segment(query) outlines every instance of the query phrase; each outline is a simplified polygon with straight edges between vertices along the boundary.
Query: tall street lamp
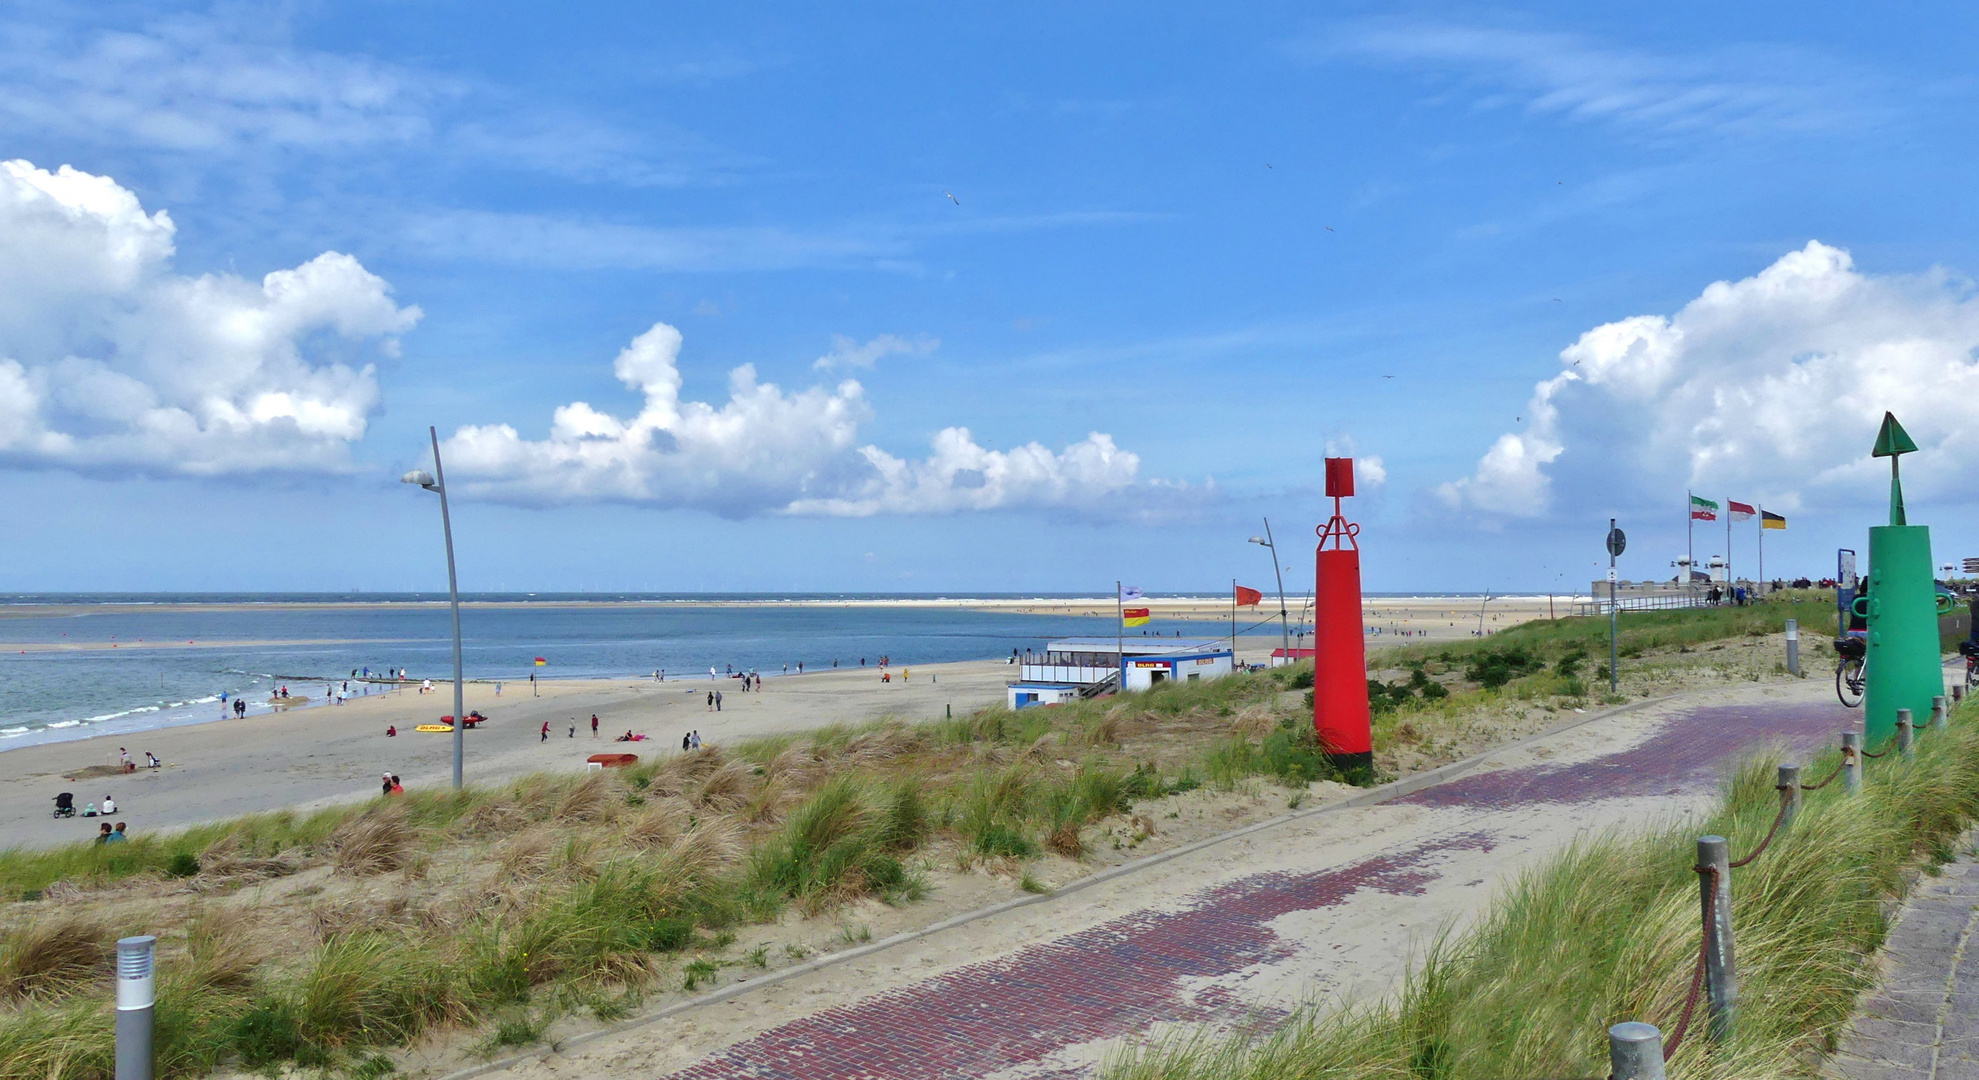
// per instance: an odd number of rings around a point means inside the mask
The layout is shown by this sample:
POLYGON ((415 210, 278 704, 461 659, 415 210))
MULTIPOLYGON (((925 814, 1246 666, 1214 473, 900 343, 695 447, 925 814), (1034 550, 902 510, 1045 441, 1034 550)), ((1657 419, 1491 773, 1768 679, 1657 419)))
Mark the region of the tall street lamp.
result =
POLYGON ((1266 537, 1250 537, 1248 542, 1266 547, 1270 552, 1277 584, 1281 611, 1281 634, 1283 654, 1287 663, 1291 663, 1288 617, 1282 579, 1282 571, 1271 535, 1268 518, 1264 518, 1266 537))
POLYGON ((453 639, 454 696, 453 727, 453 763, 452 784, 455 789, 462 788, 465 720, 463 697, 462 652, 459 598, 449 511, 436 428, 428 427, 433 449, 436 476, 417 469, 402 476, 402 482, 415 484, 440 495, 449 578, 453 639))

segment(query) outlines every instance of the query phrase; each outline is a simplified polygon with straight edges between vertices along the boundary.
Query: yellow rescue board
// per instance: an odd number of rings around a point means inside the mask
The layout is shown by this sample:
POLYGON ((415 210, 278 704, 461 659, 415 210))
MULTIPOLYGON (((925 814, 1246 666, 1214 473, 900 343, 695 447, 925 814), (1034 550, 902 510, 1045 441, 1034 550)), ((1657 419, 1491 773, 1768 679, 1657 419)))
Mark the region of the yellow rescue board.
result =
POLYGON ((435 724, 424 724, 416 726, 415 730, 421 732, 450 732, 454 729, 451 725, 435 724))

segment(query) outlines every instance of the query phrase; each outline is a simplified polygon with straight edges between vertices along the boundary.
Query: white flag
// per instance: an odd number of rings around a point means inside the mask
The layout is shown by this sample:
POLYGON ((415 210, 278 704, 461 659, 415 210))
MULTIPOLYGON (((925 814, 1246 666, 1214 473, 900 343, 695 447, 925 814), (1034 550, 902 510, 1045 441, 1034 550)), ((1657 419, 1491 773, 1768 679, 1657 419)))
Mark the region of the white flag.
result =
POLYGON ((1120 601, 1125 602, 1144 599, 1144 592, 1139 586, 1123 585, 1120 589, 1120 601))

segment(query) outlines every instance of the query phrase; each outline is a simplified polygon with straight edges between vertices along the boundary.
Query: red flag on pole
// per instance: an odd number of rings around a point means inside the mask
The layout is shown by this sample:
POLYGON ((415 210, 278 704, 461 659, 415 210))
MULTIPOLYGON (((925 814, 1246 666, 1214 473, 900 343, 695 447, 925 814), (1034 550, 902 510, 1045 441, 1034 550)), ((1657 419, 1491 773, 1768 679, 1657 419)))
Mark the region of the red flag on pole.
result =
POLYGON ((1240 585, 1235 587, 1235 595, 1237 604, 1241 606, 1255 606, 1262 602, 1263 596, 1262 591, 1240 585))

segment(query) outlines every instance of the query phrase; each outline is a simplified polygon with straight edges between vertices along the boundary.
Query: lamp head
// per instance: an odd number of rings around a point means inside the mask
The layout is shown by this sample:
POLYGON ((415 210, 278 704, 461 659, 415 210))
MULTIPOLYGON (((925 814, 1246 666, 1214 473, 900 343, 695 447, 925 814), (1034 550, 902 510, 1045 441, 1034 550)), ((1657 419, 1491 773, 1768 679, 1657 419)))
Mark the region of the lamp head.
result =
POLYGON ((1254 536, 1249 538, 1248 537, 1248 542, 1261 545, 1267 545, 1267 541, 1263 538, 1254 536))
POLYGON ((402 483, 416 484, 429 491, 438 491, 437 481, 431 474, 423 470, 413 470, 403 475, 401 479, 402 483))

